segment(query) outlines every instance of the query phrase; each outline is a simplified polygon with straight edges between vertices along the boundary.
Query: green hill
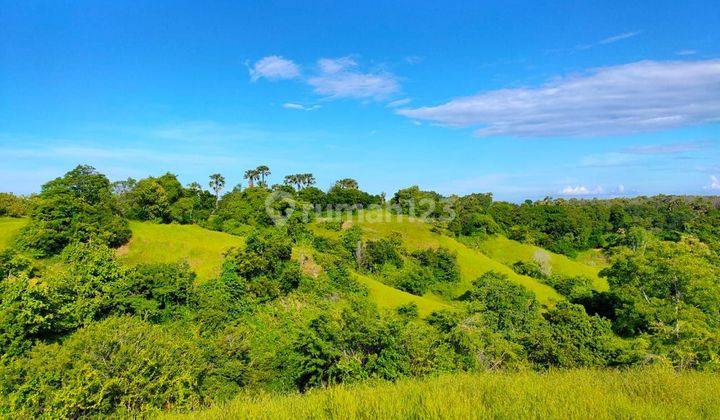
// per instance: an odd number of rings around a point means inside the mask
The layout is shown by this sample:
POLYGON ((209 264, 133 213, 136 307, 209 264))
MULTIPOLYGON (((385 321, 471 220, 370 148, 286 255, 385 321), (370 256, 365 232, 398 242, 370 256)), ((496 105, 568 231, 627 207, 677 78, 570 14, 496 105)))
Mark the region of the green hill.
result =
POLYGON ((420 316, 425 316, 435 311, 453 308, 448 302, 444 302, 442 299, 431 294, 423 296, 417 296, 394 288, 368 276, 357 273, 354 274, 359 282, 365 285, 368 289, 370 295, 379 308, 384 308, 393 309, 399 306, 411 303, 415 303, 418 308, 418 312, 420 316))
POLYGON ((27 219, 0 217, 0 251, 6 248, 16 233, 27 223, 27 219))
MULTIPOLYGON (((549 252, 535 246, 524 244, 501 237, 494 237, 480 243, 476 250, 451 237, 432 232, 428 224, 416 219, 380 213, 367 212, 353 218, 352 222, 360 225, 368 238, 379 238, 395 232, 401 233, 405 245, 411 250, 442 246, 456 252, 462 279, 455 292, 460 294, 469 288, 472 281, 487 271, 492 270, 507 274, 510 280, 533 291, 541 302, 549 305, 563 298, 553 289, 530 277, 516 274, 509 266, 519 260, 532 260, 535 253, 539 251, 547 253, 553 272, 565 276, 583 275, 593 279, 596 289, 607 290, 607 283, 596 275, 603 266, 599 263, 593 266, 573 260, 567 257, 549 252)), ((186 261, 197 274, 200 281, 205 280, 218 273, 224 251, 234 246, 241 246, 244 242, 241 237, 205 229, 195 225, 159 224, 147 222, 130 222, 133 235, 129 243, 117 250, 120 260, 131 265, 142 263, 186 261)), ((420 297, 393 288, 371 277, 355 273, 359 281, 367 286, 376 303, 381 307, 392 308, 412 302, 417 304, 421 314, 426 314, 439 309, 451 307, 450 303, 437 296, 430 294, 420 297)), ((0 249, 4 248, 21 227, 28 222, 24 219, 0 218, 0 249)), ((314 223, 313 230, 328 236, 337 236, 339 232, 329 231, 314 223)))
MULTIPOLYGON (((366 212, 352 218, 352 223, 357 223, 362 227, 365 235, 370 238, 377 238, 386 236, 393 232, 397 232, 401 234, 406 247, 412 250, 441 246, 456 252, 462 280, 456 290, 456 294, 461 294, 471 286, 471 282, 486 272, 492 270, 506 274, 510 280, 525 287, 534 292, 540 302, 551 305, 563 298, 552 288, 528 276, 519 275, 502 263, 491 258, 479 251, 471 248, 450 237, 432 232, 429 225, 417 219, 408 217, 375 212, 366 212)), ((337 232, 329 231, 317 225, 315 225, 316 231, 330 236, 337 236, 337 232)))
POLYGON ((146 222, 131 222, 132 236, 130 242, 118 250, 118 255, 121 261, 131 265, 142 263, 149 263, 186 261, 195 272, 201 281, 218 274, 223 258, 223 253, 232 247, 244 245, 244 240, 240 237, 225 233, 208 230, 195 225, 157 224, 146 222))
POLYGON ((491 258, 504 264, 510 266, 519 260, 526 261, 532 261, 536 258, 547 258, 552 273, 567 277, 583 276, 591 279, 596 290, 608 290, 608 285, 606 280, 597 276, 602 267, 601 265, 590 266, 574 260, 562 255, 553 253, 536 246, 525 244, 500 236, 495 236, 479 243, 479 249, 491 258))

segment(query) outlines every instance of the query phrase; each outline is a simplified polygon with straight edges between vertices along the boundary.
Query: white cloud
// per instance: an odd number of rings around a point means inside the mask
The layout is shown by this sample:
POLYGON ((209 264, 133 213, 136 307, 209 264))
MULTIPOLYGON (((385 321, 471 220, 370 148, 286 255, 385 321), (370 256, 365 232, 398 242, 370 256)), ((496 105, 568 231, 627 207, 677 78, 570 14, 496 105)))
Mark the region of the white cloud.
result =
POLYGON ((564 77, 536 88, 519 88, 501 89, 453 99, 442 105, 409 109, 399 109, 397 113, 413 119, 427 120, 449 125, 469 126, 478 125, 483 126, 475 133, 480 136, 503 135, 534 136, 585 136, 632 133, 720 121, 720 60, 684 62, 663 62, 645 61, 597 69, 586 75, 564 77))
POLYGON ((338 98, 349 98, 382 100, 399 91, 399 84, 394 75, 386 71, 372 72, 362 72, 353 70, 357 65, 354 59, 347 57, 332 59, 324 58, 317 61, 320 69, 320 74, 310 78, 306 81, 313 87, 315 92, 333 99, 338 98))
POLYGON ((635 36, 641 33, 641 31, 634 31, 630 32, 627 32, 606 38, 599 41, 599 44, 607 44, 630 38, 635 36))
POLYGON ((620 194, 623 194, 625 191, 625 186, 623 184, 619 184, 617 188, 617 192, 620 194))
POLYGON ((303 104, 292 103, 288 102, 283 104, 283 108, 288 109, 296 110, 309 111, 313 111, 318 109, 322 107, 321 106, 317 104, 309 106, 301 105, 303 104))
POLYGON ((603 192, 603 188, 600 185, 593 189, 589 189, 589 188, 583 185, 579 185, 575 186, 568 186, 564 188, 560 192, 560 194, 572 196, 584 196, 596 194, 600 194, 603 192))
POLYGON ((684 56, 694 55, 698 52, 696 50, 690 49, 684 49, 676 52, 677 55, 684 56))
POLYGON ((331 74, 340 72, 356 66, 357 66, 357 62, 350 56, 341 57, 333 59, 329 58, 322 58, 318 61, 318 65, 323 73, 331 74))
POLYGON ((291 60, 286 59, 280 56, 273 55, 265 57, 256 62, 249 70, 251 79, 254 82, 261 78, 265 78, 269 80, 277 80, 292 79, 298 77, 300 73, 299 67, 291 60))
POLYGON ((411 98, 402 98, 404 99, 399 99, 394 101, 388 102, 387 107, 393 108, 398 107, 404 105, 406 105, 411 102, 411 98))
POLYGON ((720 180, 717 176, 711 175, 710 178, 711 182, 709 186, 705 187, 705 189, 714 190, 720 190, 720 180))

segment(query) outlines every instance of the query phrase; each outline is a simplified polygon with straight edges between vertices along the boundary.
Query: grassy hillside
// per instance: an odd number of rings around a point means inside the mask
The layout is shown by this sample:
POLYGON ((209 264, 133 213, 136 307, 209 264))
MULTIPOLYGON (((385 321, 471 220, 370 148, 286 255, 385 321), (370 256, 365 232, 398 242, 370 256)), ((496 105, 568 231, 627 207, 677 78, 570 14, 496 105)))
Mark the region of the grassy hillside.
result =
POLYGON ((690 371, 679 374, 669 370, 636 370, 624 371, 588 370, 552 371, 545 374, 528 372, 510 373, 457 374, 440 377, 400 381, 396 383, 369 383, 352 386, 339 386, 286 396, 252 395, 242 396, 225 405, 184 416, 171 414, 166 417, 212 419, 279 418, 386 418, 395 419, 418 418, 515 418, 530 419, 543 418, 556 419, 579 418, 607 419, 626 418, 718 418, 720 414, 720 375, 690 371))
POLYGON ((229 234, 207 230, 195 225, 165 225, 146 222, 131 222, 132 237, 129 243, 118 250, 120 260, 131 265, 142 263, 187 261, 190 266, 197 274, 199 280, 205 280, 219 273, 219 269, 222 263, 223 253, 233 246, 243 245, 243 239, 229 234))
POLYGON ((582 276, 592 279, 594 287, 599 290, 608 290, 608 285, 606 280, 598 276, 598 272, 602 269, 601 265, 591 266, 571 259, 563 255, 553 253, 536 246, 521 243, 501 236, 497 236, 486 240, 479 243, 479 249, 485 254, 491 258, 504 264, 510 266, 519 260, 528 261, 532 261, 536 253, 540 252, 548 256, 552 273, 567 277, 582 276))
POLYGON ((450 304, 444 301, 440 298, 429 294, 425 296, 418 296, 396 289, 381 282, 369 276, 354 273, 359 282, 363 284, 368 288, 370 296, 375 302, 379 308, 384 308, 393 309, 406 304, 413 303, 417 304, 419 316, 424 316, 428 315, 434 311, 453 308, 450 304))
POLYGON ((12 218, 0 217, 0 251, 6 248, 16 233, 27 223, 27 219, 12 218))
MULTIPOLYGON (((380 309, 394 309, 400 306, 415 302, 418 308, 418 312, 420 316, 426 316, 434 311, 452 308, 450 304, 439 297, 429 294, 425 296, 418 296, 399 290, 387 285, 371 276, 353 272, 355 279, 366 287, 370 296, 380 309)), ((293 248, 293 259, 301 261, 301 266, 304 273, 312 277, 322 272, 323 268, 315 263, 313 259, 313 249, 305 245, 298 245, 293 248)))
MULTIPOLYGON (((458 263, 460 267, 462 281, 457 287, 456 293, 460 294, 469 288, 472 281, 487 271, 493 270, 508 275, 510 280, 527 288, 535 293, 539 301, 546 304, 551 304, 563 298, 554 289, 530 277, 519 275, 502 263, 494 260, 486 255, 459 242, 453 238, 432 232, 429 225, 419 220, 407 217, 390 216, 386 214, 366 212, 364 215, 353 217, 353 223, 359 223, 368 237, 373 238, 384 237, 393 232, 398 232, 402 235, 405 246, 412 250, 443 246, 457 253, 458 263)), ((319 227, 314 228, 319 232, 329 235, 337 235, 337 232, 328 231, 319 227)))

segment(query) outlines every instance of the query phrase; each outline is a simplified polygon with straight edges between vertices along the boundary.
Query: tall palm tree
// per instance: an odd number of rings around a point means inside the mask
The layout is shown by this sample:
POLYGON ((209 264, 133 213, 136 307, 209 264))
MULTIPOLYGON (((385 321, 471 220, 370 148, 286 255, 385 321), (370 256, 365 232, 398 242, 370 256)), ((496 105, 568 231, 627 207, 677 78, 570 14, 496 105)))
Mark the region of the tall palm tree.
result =
POLYGON ((297 186, 299 182, 299 175, 297 174, 293 174, 291 175, 286 175, 284 178, 284 184, 288 185, 297 186))
POLYGON ((270 168, 265 165, 261 165, 256 168, 256 170, 259 175, 261 179, 261 181, 260 181, 262 185, 266 185, 266 177, 270 175, 271 173, 270 168))
POLYGON ((303 173, 302 176, 303 184, 303 188, 306 188, 315 184, 317 182, 316 181, 313 174, 311 173, 303 173))
POLYGON ((336 181, 336 186, 347 189, 358 189, 359 187, 358 182, 355 180, 351 178, 347 178, 336 181))
POLYGON ((259 175, 259 172, 255 169, 249 169, 251 170, 246 170, 244 174, 244 179, 247 179, 249 188, 255 187, 254 186, 254 181, 258 179, 259 175))
POLYGON ((224 188, 225 184, 225 178, 221 174, 218 173, 210 175, 210 180, 209 185, 215 193, 216 199, 216 206, 219 199, 219 195, 220 191, 224 188))

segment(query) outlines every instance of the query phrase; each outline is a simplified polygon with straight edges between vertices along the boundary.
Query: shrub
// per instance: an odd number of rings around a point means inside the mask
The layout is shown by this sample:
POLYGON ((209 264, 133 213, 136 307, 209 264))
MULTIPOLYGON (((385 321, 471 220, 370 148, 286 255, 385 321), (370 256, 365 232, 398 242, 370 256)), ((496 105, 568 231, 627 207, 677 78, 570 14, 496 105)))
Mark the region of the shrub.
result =
POLYGON ((518 261, 512 265, 514 271, 519 274, 524 275, 538 279, 544 279, 547 277, 542 268, 537 262, 533 261, 518 261))
POLYGON ((414 259, 416 259, 421 266, 430 269, 433 277, 435 281, 451 283, 457 283, 460 279, 460 270, 457 262, 457 258, 456 254, 445 248, 440 247, 436 249, 430 248, 423 250, 419 250, 415 251, 411 254, 414 259))
POLYGON ((43 186, 31 215, 32 219, 28 225, 22 229, 16 240, 20 247, 30 250, 41 258, 59 253, 69 242, 77 241, 85 242, 92 239, 114 247, 120 246, 130 238, 131 232, 127 222, 120 215, 107 178, 88 166, 79 166, 62 177, 49 182, 43 186))
POLYGON ((0 405, 22 417, 39 417, 74 418, 97 415, 108 415, 119 412, 144 412, 163 409, 182 409, 197 408, 210 399, 202 387, 209 368, 197 343, 179 334, 171 334, 161 327, 149 325, 135 318, 123 317, 110 319, 77 331, 62 344, 39 345, 30 352, 27 358, 18 359, 5 367, 1 367, 0 405))

